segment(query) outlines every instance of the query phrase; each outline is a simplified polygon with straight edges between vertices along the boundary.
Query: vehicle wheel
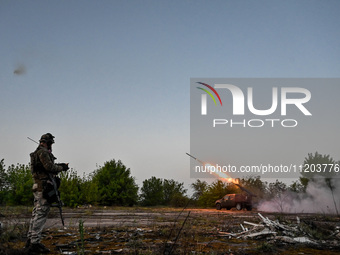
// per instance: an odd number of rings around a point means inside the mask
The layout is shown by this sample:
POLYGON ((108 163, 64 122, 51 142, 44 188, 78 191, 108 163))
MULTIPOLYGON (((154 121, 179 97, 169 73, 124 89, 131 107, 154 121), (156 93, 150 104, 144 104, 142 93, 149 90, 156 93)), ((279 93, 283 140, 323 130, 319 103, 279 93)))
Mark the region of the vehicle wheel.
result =
POLYGON ((221 210, 221 204, 219 202, 217 205, 216 203, 216 208, 217 210, 221 210))
POLYGON ((239 210, 243 209, 242 208, 242 205, 239 203, 236 204, 236 209, 239 210))

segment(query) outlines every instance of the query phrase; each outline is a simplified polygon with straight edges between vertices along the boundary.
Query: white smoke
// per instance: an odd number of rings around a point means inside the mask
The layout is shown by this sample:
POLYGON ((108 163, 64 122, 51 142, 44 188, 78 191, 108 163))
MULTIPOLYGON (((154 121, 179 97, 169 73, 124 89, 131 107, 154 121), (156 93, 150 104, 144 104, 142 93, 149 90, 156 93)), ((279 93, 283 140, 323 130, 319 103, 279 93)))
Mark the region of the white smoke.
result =
POLYGON ((297 193, 288 191, 284 193, 280 196, 271 200, 267 201, 263 201, 258 205, 257 209, 261 211, 272 212, 297 213, 312 213, 333 214, 337 214, 340 210, 340 179, 331 179, 332 190, 327 184, 325 178, 318 178, 314 180, 309 182, 305 193, 297 193))

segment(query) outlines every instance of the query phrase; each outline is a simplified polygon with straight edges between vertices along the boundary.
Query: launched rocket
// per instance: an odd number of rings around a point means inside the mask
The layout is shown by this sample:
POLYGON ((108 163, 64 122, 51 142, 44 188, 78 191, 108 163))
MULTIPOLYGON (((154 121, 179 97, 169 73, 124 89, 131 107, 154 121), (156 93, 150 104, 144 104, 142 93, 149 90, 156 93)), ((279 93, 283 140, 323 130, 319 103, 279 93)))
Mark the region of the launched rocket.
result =
POLYGON ((188 156, 199 162, 204 165, 205 163, 204 162, 200 160, 188 153, 186 153, 188 156))

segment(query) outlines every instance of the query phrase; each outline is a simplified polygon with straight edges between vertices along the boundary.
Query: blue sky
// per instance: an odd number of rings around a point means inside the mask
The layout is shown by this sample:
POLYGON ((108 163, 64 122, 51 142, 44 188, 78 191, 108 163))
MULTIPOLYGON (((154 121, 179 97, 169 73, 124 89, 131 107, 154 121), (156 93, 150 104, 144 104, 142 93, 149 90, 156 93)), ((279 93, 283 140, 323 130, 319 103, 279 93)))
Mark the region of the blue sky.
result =
POLYGON ((50 132, 56 136, 54 152, 60 161, 66 161, 80 173, 90 173, 109 159, 120 159, 130 169, 138 184, 152 176, 174 179, 189 184, 195 180, 190 179, 189 158, 184 154, 190 150, 189 110, 190 106, 189 87, 191 77, 322 77, 339 77, 340 71, 340 1, 11 1, 3 0, 0 4, 0 106, 0 158, 5 158, 5 164, 28 163, 29 153, 36 148, 26 137, 38 140, 43 133, 50 132), (19 75, 14 73, 20 66, 25 71, 19 75))

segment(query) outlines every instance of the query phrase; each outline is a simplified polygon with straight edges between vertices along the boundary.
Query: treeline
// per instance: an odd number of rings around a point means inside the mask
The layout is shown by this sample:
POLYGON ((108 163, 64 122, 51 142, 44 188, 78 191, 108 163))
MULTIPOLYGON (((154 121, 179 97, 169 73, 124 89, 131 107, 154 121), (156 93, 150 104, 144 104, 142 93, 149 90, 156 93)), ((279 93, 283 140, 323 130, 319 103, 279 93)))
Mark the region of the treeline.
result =
MULTIPOLYGON (((67 206, 72 207, 89 204, 93 205, 124 206, 143 205, 147 206, 160 205, 183 206, 188 201, 184 184, 173 180, 162 179, 154 177, 144 181, 139 194, 139 188, 131 174, 130 170, 121 161, 110 160, 89 175, 79 176, 76 171, 72 169, 66 172, 59 173, 61 184, 59 189, 63 203, 67 206)), ((33 181, 31 171, 29 165, 18 164, 9 166, 6 170, 3 158, 0 162, 0 205, 32 205, 33 199, 33 195, 32 191, 33 181)))
POLYGON ((5 169, 4 158, 0 162, 0 205, 31 205, 33 200, 32 187, 33 183, 32 176, 30 170, 30 166, 26 165, 17 164, 16 166, 12 165, 5 169))
MULTIPOLYGON (((60 190, 61 198, 66 206, 73 207, 89 204, 93 205, 122 206, 131 206, 135 205, 150 206, 162 205, 167 206, 182 207, 190 203, 191 206, 210 207, 214 206, 214 202, 226 194, 242 192, 238 186, 233 183, 225 182, 221 180, 217 180, 210 184, 205 181, 197 180, 190 185, 193 195, 189 197, 183 183, 170 179, 163 179, 154 177, 144 180, 141 188, 136 184, 135 179, 131 174, 130 170, 121 161, 110 160, 87 176, 80 177, 74 169, 60 173, 61 183, 60 190)), ((4 158, 0 162, 0 205, 32 205, 33 199, 32 189, 33 181, 29 166, 20 164, 16 165, 12 165, 6 168, 4 162, 4 158)), ((305 193, 308 183, 313 181, 315 175, 303 175, 295 182, 289 185, 277 180, 273 183, 263 182, 259 176, 252 176, 238 180, 241 185, 256 195, 255 202, 263 199, 268 200, 278 198, 280 199, 285 192, 305 193)), ((309 154, 305 159, 304 164, 340 164, 336 162, 328 155, 322 155, 316 152, 315 154, 309 154)))

